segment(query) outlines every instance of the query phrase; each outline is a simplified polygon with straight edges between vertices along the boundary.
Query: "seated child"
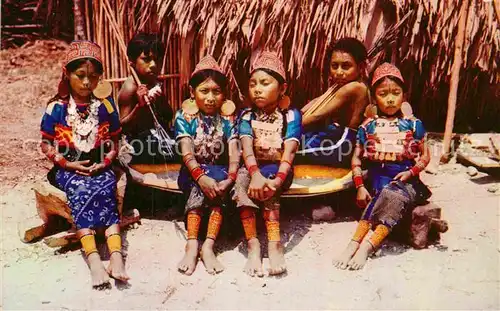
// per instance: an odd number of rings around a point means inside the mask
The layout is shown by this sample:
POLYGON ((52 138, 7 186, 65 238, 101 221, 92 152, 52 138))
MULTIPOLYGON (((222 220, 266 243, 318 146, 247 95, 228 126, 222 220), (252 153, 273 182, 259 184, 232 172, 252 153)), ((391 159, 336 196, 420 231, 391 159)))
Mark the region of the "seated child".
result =
POLYGON ((175 134, 183 160, 178 180, 179 187, 187 198, 185 208, 187 220, 187 229, 188 239, 185 250, 185 254, 178 266, 178 270, 187 275, 191 275, 196 267, 198 256, 198 234, 203 212, 207 209, 211 210, 205 242, 201 248, 200 256, 208 273, 213 274, 223 271, 223 267, 214 254, 213 247, 222 222, 222 209, 229 199, 227 195, 235 180, 239 164, 238 140, 233 122, 221 115, 221 111, 228 112, 227 106, 234 112, 234 103, 225 100, 226 89, 228 82, 226 77, 217 63, 211 56, 206 56, 200 60, 189 81, 191 98, 183 103, 182 109, 177 112, 175 120, 175 134))
POLYGON ((238 129, 242 147, 245 166, 239 170, 233 197, 240 209, 240 215, 248 245, 248 261, 244 269, 246 273, 252 276, 263 276, 260 244, 257 238, 256 226, 255 209, 264 206, 263 214, 266 224, 268 240, 268 250, 270 265, 269 274, 273 275, 280 274, 286 271, 283 247, 280 241, 279 202, 280 193, 290 187, 293 177, 292 165, 301 135, 301 115, 298 110, 282 108, 287 99, 284 95, 287 87, 285 80, 285 71, 282 63, 275 53, 263 52, 254 62, 249 83, 249 95, 254 107, 244 110, 240 116, 238 129))
POLYGON ((357 189, 357 204, 365 209, 354 235, 346 249, 334 263, 336 267, 343 269, 349 268, 354 270, 361 269, 364 265, 369 255, 380 246, 381 242, 387 237, 391 230, 415 204, 428 198, 430 193, 426 186, 419 180, 419 173, 426 167, 430 160, 430 155, 425 140, 425 131, 421 121, 410 115, 406 115, 402 110, 404 98, 404 81, 399 69, 388 63, 384 63, 375 70, 372 81, 372 91, 378 107, 378 115, 367 119, 358 129, 356 149, 352 159, 353 178, 357 189), (361 170, 362 164, 368 171, 369 186, 364 186, 361 170), (364 239, 372 225, 376 228, 369 239, 364 239))
MULTIPOLYGON (((142 84, 138 86, 132 76, 125 81, 119 93, 118 100, 120 112, 120 120, 128 142, 133 148, 131 163, 163 163, 171 158, 159 143, 158 135, 156 131, 153 117, 145 99, 146 95, 161 126, 166 129, 173 116, 173 112, 167 101, 157 77, 161 68, 164 48, 157 34, 139 33, 132 38, 127 47, 127 56, 142 84)), ((121 163, 126 166, 130 163, 121 163)))

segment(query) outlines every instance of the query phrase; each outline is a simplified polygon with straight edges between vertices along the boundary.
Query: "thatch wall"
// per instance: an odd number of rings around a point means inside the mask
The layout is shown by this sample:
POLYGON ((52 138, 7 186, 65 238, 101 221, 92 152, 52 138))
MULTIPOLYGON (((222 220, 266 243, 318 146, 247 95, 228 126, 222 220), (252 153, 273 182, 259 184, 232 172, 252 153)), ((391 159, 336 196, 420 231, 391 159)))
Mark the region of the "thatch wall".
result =
MULTIPOLYGON (((163 72, 169 75, 166 86, 172 105, 177 108, 187 94, 185 83, 198 58, 206 53, 214 55, 231 76, 233 99, 238 100, 238 92, 246 93, 249 62, 262 48, 276 49, 282 56, 289 75, 290 91, 294 105, 299 107, 325 89, 324 63, 331 43, 342 36, 352 36, 361 39, 369 49, 372 57, 371 68, 383 61, 391 61, 400 67, 408 83, 410 100, 417 114, 430 130, 443 131, 445 121, 450 75, 454 55, 461 0, 191 0, 79 0, 85 3, 86 27, 87 37, 101 44, 105 49, 106 77, 114 79, 126 77, 128 71, 125 57, 120 51, 102 8, 104 1, 109 1, 126 42, 138 31, 157 31, 168 46, 163 72)), ((500 130, 500 73, 500 3, 495 1, 470 0, 471 4, 468 10, 462 69, 460 75, 455 132, 500 130)))

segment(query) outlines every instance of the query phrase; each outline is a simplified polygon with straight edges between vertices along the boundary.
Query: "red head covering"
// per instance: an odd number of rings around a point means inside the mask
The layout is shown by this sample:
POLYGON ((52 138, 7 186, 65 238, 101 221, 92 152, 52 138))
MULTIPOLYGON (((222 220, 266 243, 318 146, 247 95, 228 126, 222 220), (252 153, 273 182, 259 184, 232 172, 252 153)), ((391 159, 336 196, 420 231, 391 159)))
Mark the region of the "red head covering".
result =
POLYGON ((380 80, 384 78, 389 76, 397 78, 403 82, 404 84, 404 80, 400 71, 397 67, 389 63, 384 63, 377 67, 377 68, 374 72, 371 85, 373 86, 380 80))
POLYGON ((90 41, 73 41, 70 45, 65 58, 64 66, 73 61, 78 59, 87 58, 92 58, 96 60, 102 64, 101 51, 101 47, 98 45, 90 41))
MULTIPOLYGON (((101 47, 95 43, 88 41, 73 41, 70 45, 65 57, 63 67, 65 67, 71 62, 79 59, 88 58, 94 59, 102 64, 101 51, 101 47)), ((69 84, 63 73, 63 75, 60 82, 58 88, 58 93, 61 98, 67 98, 69 95, 69 84)))
POLYGON ((283 64, 281 60, 275 52, 265 51, 260 53, 260 54, 254 62, 250 72, 254 72, 258 69, 266 69, 271 70, 275 72, 281 76, 286 81, 286 73, 283 64))
POLYGON ((225 74, 220 67, 216 60, 210 55, 207 55, 202 58, 201 58, 199 62, 196 66, 191 76, 191 77, 195 75, 197 73, 203 70, 213 70, 225 75, 225 74))

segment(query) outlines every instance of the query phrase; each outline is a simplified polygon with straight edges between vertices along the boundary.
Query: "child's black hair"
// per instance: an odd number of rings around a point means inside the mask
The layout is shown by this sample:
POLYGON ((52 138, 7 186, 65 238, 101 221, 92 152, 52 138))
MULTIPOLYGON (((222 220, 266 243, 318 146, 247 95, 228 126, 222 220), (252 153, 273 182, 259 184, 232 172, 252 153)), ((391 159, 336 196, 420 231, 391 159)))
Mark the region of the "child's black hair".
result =
POLYGON ((332 45, 331 53, 328 54, 331 59, 331 54, 335 51, 342 51, 348 53, 353 57, 357 64, 364 62, 367 58, 367 52, 366 48, 362 42, 355 38, 350 37, 346 37, 338 40, 332 45))
POLYGON ((143 52, 147 55, 151 53, 159 58, 163 57, 165 50, 164 46, 162 43, 159 35, 154 33, 146 33, 142 32, 137 34, 132 38, 128 44, 127 49, 127 56, 130 61, 135 61, 143 52))
POLYGON ((88 61, 90 61, 96 68, 98 74, 102 75, 103 73, 103 66, 100 62, 93 58, 81 58, 83 59, 79 59, 72 61, 65 66, 67 72, 73 72, 77 70, 82 64, 88 61))
MULTIPOLYGON (((88 61, 90 61, 96 68, 98 75, 102 75, 104 70, 103 66, 100 62, 93 58, 82 58, 69 62, 65 67, 68 73, 74 72, 75 71, 83 64, 88 61)), ((61 95, 57 94, 48 100, 47 105, 54 101, 61 99, 61 95)), ((68 81, 64 82, 69 84, 69 82, 68 81)))
POLYGON ((388 79, 394 82, 400 86, 402 89, 404 94, 405 92, 406 94, 407 89, 403 81, 400 79, 396 77, 392 76, 387 76, 378 80, 371 88, 372 95, 375 96, 375 92, 377 87, 386 79, 388 79))
POLYGON ((274 71, 269 69, 263 68, 258 68, 252 72, 252 76, 256 71, 262 71, 270 75, 278 81, 279 85, 283 85, 286 81, 285 80, 281 75, 274 71))
POLYGON ((189 86, 190 86, 194 89, 200 85, 203 82, 210 78, 211 79, 222 89, 223 93, 225 93, 227 88, 228 82, 228 81, 227 77, 223 74, 217 71, 210 69, 205 69, 196 73, 190 78, 189 82, 189 86))

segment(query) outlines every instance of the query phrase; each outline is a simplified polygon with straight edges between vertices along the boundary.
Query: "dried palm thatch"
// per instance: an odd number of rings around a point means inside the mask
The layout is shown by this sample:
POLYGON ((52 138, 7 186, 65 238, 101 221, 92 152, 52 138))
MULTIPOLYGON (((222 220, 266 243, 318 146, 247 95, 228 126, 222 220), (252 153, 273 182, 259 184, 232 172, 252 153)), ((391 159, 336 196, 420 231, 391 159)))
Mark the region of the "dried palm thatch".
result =
MULTIPOLYGON (((429 104, 430 100, 441 97, 447 91, 453 62, 460 9, 460 0, 329 0, 247 0, 229 1, 207 0, 148 0, 141 3, 141 13, 137 23, 142 24, 150 20, 150 16, 156 16, 159 24, 169 35, 178 34, 182 41, 181 66, 180 76, 187 77, 192 67, 192 54, 188 51, 197 43, 201 44, 197 54, 211 53, 217 57, 222 67, 234 73, 241 89, 245 89, 247 71, 249 62, 260 49, 267 48, 274 49, 283 57, 292 85, 292 92, 299 105, 307 98, 319 95, 326 85, 317 82, 325 80, 324 63, 328 56, 328 48, 334 40, 346 36, 359 38, 371 49, 372 67, 381 61, 391 61, 399 65, 410 82, 409 88, 413 103, 424 119, 427 115, 432 126, 437 125, 442 128, 443 114, 446 110, 446 101, 440 101, 439 106, 429 104), (439 118, 434 121, 431 114, 439 118)), ((490 100, 499 98, 500 32, 500 6, 493 1, 471 0, 467 13, 464 49, 462 54, 462 71, 459 87, 459 115, 471 107, 467 100, 481 92, 482 103, 476 104, 476 114, 489 110, 490 100), (485 95, 492 87, 497 95, 492 97, 485 95), (480 88, 475 87, 479 79, 482 83, 480 88)))

